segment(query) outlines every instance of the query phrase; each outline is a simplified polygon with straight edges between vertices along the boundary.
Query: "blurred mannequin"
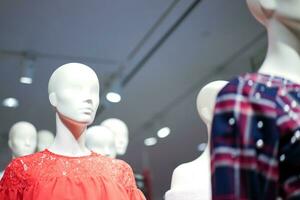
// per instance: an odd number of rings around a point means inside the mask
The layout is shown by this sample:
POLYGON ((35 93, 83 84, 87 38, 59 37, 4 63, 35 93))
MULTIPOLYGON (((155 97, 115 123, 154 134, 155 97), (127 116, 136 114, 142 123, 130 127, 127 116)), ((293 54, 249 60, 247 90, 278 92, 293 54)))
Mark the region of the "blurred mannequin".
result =
POLYGON ((56 130, 57 128, 56 136, 53 143, 49 148, 50 151, 61 155, 74 156, 80 156, 89 155, 90 151, 85 147, 85 134, 87 126, 93 122, 99 103, 99 82, 96 74, 92 69, 85 65, 77 63, 69 63, 58 68, 52 75, 49 81, 48 89, 50 102, 52 106, 56 108, 56 130))
POLYGON ((300 49, 300 1, 296 0, 288 0, 290 1, 282 0, 247 0, 248 5, 250 10, 257 20, 266 27, 268 34, 268 52, 263 64, 259 70, 260 73, 276 76, 279 76, 288 79, 297 83, 300 83, 300 55, 299 57, 300 49))
POLYGON ((114 133, 109 129, 103 126, 93 126, 89 128, 88 129, 86 135, 86 145, 88 149, 92 151, 112 158, 116 158, 116 154, 115 137, 114 133))
POLYGON ((47 130, 39 130, 37 136, 38 134, 38 138, 37 151, 42 151, 47 148, 53 143, 54 139, 54 134, 51 132, 47 130))
MULTIPOLYGON (((12 157, 13 159, 17 157, 25 156, 34 153, 36 149, 37 143, 37 133, 36 129, 31 123, 23 121, 21 121, 16 123, 10 128, 9 135, 8 145, 12 152, 12 157)), ((2 177, 3 173, 4 172, 0 172, 0 178, 2 177)))
POLYGON ((101 125, 106 127, 113 131, 115 133, 116 141, 115 139, 116 143, 117 154, 120 155, 124 155, 126 152, 128 144, 129 137, 128 134, 128 128, 126 124, 122 121, 118 119, 114 118, 110 118, 102 122, 101 125))
MULTIPOLYGON (((179 166, 175 169, 173 173, 171 185, 171 189, 166 193, 165 198, 167 200, 179 200, 183 199, 188 200, 207 200, 211 199, 211 182, 210 161, 209 146, 207 144, 205 151, 195 160, 191 162, 183 164, 179 166)), ((218 93, 228 82, 224 81, 214 81, 204 86, 199 93, 197 97, 197 108, 200 116, 203 121, 207 126, 208 138, 208 144, 209 144, 210 133, 214 107, 216 98, 218 93)))

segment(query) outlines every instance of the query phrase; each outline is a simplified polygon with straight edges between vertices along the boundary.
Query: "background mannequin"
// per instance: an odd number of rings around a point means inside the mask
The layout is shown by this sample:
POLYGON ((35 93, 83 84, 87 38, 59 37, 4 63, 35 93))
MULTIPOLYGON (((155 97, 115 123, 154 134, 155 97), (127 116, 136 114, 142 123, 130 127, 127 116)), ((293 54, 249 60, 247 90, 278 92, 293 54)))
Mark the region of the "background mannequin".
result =
MULTIPOLYGON (((37 133, 36 129, 31 123, 23 121, 21 121, 16 123, 10 128, 9 135, 8 145, 12 152, 12 157, 13 159, 17 157, 25 156, 34 153, 36 149, 37 143, 37 133)), ((4 172, 0 172, 0 178, 2 177, 3 173, 4 172)))
MULTIPOLYGON (((165 196, 166 200, 178 200, 182 199, 189 200, 207 200, 211 199, 211 180, 210 163, 209 146, 207 145, 205 151, 195 160, 191 162, 183 164, 179 166, 175 169, 173 173, 171 185, 171 189, 167 192, 165 196)), ((208 138, 208 143, 209 145, 209 139, 214 107, 217 94, 228 82, 224 81, 214 81, 204 86, 199 93, 197 97, 197 107, 199 114, 201 118, 207 126, 208 138)))
POLYGON ((283 77, 300 84, 300 55, 299 57, 300 49, 300 1, 268 0, 269 1, 261 0, 247 0, 248 5, 250 10, 257 20, 266 27, 268 34, 268 51, 265 59, 259 71, 260 73, 283 77))
POLYGON ((129 140, 128 135, 129 131, 127 126, 122 120, 114 118, 109 118, 111 119, 104 120, 101 124, 101 126, 104 126, 108 128, 114 132, 115 133, 116 143, 117 154, 120 155, 124 155, 126 152, 129 140))
POLYGON ((112 158, 116 158, 116 154, 115 137, 114 133, 109 129, 103 126, 94 126, 90 127, 87 129, 86 138, 86 145, 88 149, 92 151, 112 158))
POLYGON ((37 136, 38 136, 37 151, 42 151, 49 147, 53 142, 54 140, 54 134, 51 132, 47 130, 39 130, 37 136))

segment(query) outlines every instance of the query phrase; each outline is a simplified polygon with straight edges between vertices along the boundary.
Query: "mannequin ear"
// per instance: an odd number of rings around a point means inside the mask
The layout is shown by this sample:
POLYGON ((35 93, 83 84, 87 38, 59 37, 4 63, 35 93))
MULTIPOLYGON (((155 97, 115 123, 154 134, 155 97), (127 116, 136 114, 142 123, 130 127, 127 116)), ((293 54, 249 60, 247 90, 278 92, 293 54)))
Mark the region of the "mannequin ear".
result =
POLYGON ((49 95, 49 99, 52 106, 56 107, 57 105, 57 98, 55 93, 50 93, 49 95))
POLYGON ((259 0, 259 2, 262 8, 262 10, 265 14, 268 17, 272 16, 277 6, 277 0, 259 0))
POLYGON ((10 139, 8 141, 8 145, 11 150, 12 148, 12 143, 10 139))

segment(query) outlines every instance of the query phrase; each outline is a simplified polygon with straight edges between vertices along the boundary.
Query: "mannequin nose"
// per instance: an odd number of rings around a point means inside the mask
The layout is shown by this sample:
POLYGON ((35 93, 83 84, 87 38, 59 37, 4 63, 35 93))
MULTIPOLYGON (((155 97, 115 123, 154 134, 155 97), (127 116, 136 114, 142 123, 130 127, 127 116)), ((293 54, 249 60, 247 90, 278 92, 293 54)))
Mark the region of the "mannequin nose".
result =
POLYGON ((26 140, 25 142, 25 146, 28 147, 30 146, 30 140, 26 140))

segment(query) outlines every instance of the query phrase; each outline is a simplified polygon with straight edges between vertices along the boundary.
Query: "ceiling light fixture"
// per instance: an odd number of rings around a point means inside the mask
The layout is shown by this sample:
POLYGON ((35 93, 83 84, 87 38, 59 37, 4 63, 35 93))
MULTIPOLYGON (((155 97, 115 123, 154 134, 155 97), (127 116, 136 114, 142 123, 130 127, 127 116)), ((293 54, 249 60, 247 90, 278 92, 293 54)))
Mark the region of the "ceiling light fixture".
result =
POLYGON ((22 74, 19 81, 24 84, 32 84, 33 80, 34 68, 34 59, 32 58, 25 57, 23 61, 22 62, 21 67, 22 65, 22 74))
POLYGON ((159 131, 158 129, 157 136, 160 138, 164 138, 168 136, 171 132, 171 129, 168 127, 165 127, 161 128, 159 131))
POLYGON ((157 144, 157 139, 155 137, 152 137, 148 138, 144 140, 144 144, 147 146, 155 146, 153 145, 157 144))
POLYGON ((7 98, 2 101, 2 105, 6 107, 13 108, 14 108, 18 107, 19 103, 17 99, 15 98, 10 97, 8 98, 7 98))

